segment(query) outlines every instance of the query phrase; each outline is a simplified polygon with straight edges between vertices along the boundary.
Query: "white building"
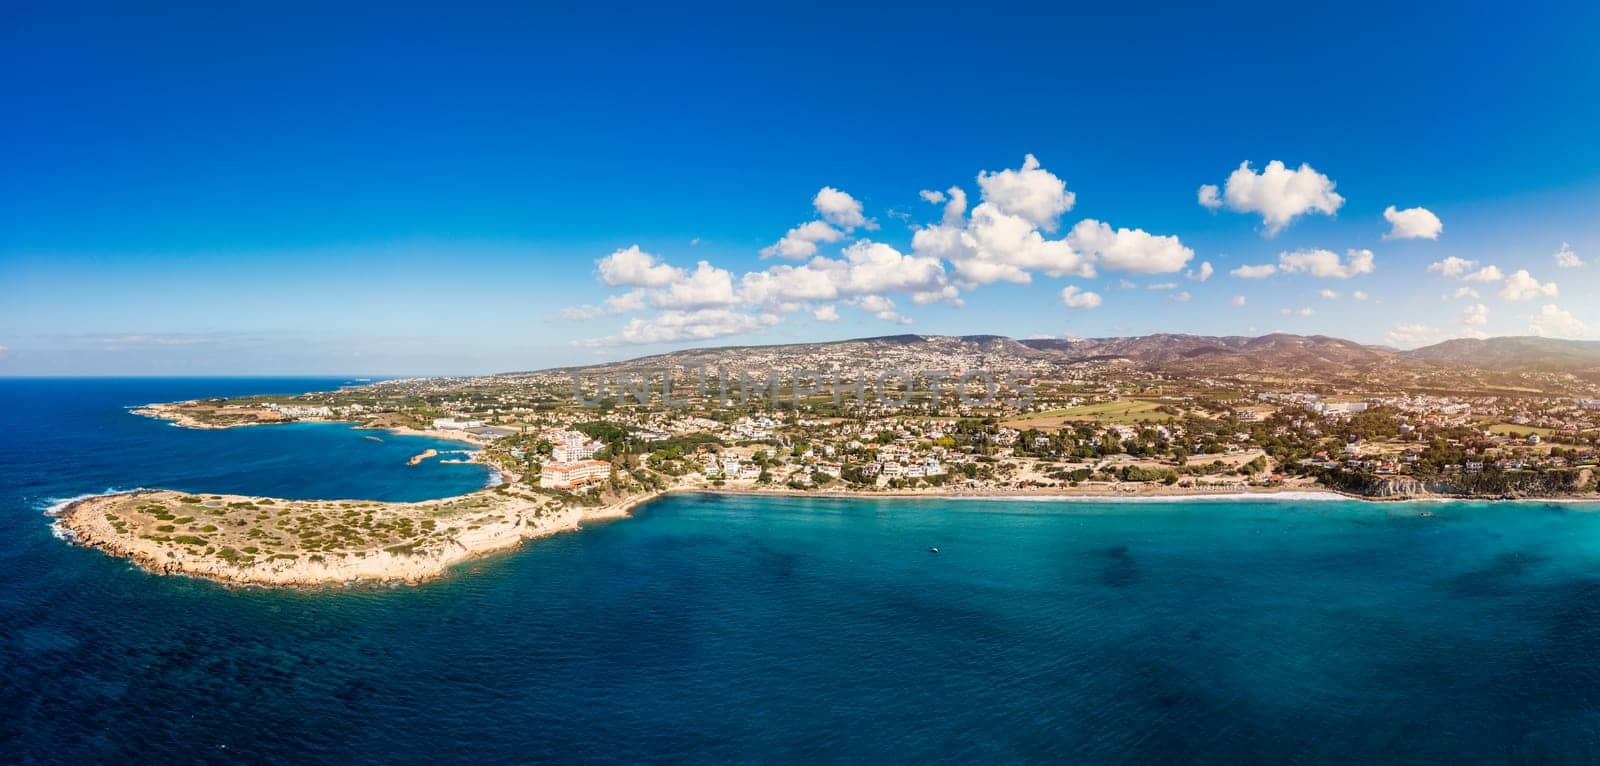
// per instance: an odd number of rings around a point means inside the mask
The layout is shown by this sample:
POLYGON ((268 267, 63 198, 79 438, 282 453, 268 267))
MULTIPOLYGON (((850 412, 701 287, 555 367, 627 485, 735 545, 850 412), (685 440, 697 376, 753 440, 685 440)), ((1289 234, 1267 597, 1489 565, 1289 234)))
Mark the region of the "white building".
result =
POLYGON ((611 467, 607 462, 595 460, 585 460, 567 464, 550 464, 542 467, 540 478, 540 487, 548 489, 571 490, 609 479, 611 467))
POLYGON ((438 430, 463 430, 475 428, 480 428, 484 426, 484 421, 476 419, 460 420, 453 418, 435 418, 432 422, 433 429, 438 430))

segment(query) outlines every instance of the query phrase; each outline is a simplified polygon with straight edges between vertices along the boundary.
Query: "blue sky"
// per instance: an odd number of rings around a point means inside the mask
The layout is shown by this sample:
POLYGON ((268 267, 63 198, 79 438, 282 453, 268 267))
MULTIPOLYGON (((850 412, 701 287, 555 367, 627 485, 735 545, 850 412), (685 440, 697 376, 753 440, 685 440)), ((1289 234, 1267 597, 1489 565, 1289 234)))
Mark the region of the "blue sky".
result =
POLYGON ((1212 334, 1319 333, 1406 346, 1476 334, 1600 335, 1600 140, 1600 65, 1592 38, 1600 12, 1577 2, 1462 14, 1455 5, 1213 8, 1132 4, 646 8, 618 5, 480 6, 444 13, 419 6, 283 4, 262 8, 10 3, 0 10, 0 148, 0 374, 404 374, 489 372, 633 356, 675 347, 916 333, 1094 336, 1170 331, 1212 334), (968 201, 954 216, 918 195, 955 187, 968 201), (790 230, 808 224, 812 244, 765 256, 790 230))

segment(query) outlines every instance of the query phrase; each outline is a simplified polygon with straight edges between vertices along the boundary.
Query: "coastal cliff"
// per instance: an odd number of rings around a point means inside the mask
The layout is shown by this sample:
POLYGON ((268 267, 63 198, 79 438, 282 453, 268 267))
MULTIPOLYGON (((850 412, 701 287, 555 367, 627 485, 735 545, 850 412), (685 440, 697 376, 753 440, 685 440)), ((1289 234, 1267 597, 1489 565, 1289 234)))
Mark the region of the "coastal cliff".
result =
POLYGON ((1567 499, 1596 497, 1591 472, 1584 470, 1569 470, 1532 473, 1491 471, 1478 473, 1459 473, 1428 479, 1405 476, 1376 476, 1341 472, 1328 474, 1322 479, 1336 490, 1357 496, 1374 499, 1406 499, 1438 497, 1496 499, 1567 499))

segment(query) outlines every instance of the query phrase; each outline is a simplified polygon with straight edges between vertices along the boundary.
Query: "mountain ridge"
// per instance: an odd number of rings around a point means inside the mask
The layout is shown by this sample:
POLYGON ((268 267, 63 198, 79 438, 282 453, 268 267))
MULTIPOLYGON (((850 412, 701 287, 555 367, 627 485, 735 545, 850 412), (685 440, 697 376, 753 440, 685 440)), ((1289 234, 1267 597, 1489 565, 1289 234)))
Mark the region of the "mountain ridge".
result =
POLYGON ((1410 350, 1361 343, 1328 335, 1270 334, 1214 336, 1179 333, 1093 338, 1014 338, 992 334, 954 335, 899 334, 826 341, 773 344, 711 346, 679 350, 611 362, 554 368, 546 371, 633 371, 663 367, 731 367, 795 369, 809 360, 844 366, 870 359, 930 364, 959 357, 965 363, 1001 364, 1011 362, 1064 365, 1116 363, 1130 364, 1161 373, 1249 379, 1269 376, 1282 379, 1329 380, 1381 376, 1409 378, 1446 376, 1450 373, 1474 371, 1497 376, 1572 375, 1600 383, 1600 342, 1521 336, 1451 340, 1410 350))

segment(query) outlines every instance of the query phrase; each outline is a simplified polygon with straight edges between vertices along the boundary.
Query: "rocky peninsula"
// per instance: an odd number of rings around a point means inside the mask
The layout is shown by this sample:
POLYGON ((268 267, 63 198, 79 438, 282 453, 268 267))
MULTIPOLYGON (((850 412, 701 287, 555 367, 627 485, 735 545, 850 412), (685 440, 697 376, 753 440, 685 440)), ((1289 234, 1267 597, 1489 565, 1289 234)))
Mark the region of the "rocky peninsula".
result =
POLYGON ((311 586, 355 582, 412 584, 439 577, 456 563, 518 546, 522 541, 577 529, 585 523, 621 517, 649 496, 637 496, 594 507, 568 507, 550 498, 501 486, 456 497, 410 503, 392 503, 356 500, 301 500, 149 490, 93 496, 71 503, 61 510, 56 523, 77 542, 133 561, 150 572, 198 576, 227 583, 279 586, 311 586))

